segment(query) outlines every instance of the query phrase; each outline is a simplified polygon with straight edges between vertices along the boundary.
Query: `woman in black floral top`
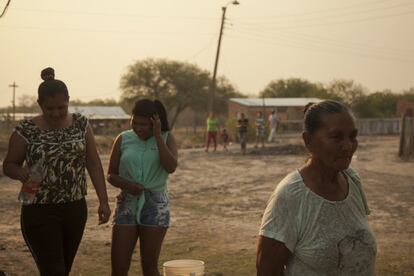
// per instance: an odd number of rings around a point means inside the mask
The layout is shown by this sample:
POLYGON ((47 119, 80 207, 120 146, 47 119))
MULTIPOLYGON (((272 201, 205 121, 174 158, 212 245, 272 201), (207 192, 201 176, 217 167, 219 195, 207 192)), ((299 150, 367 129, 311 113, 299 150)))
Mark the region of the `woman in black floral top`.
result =
POLYGON ((44 82, 40 84, 38 91, 38 103, 42 110, 42 114, 29 120, 24 120, 17 126, 10 139, 9 149, 3 164, 4 173, 10 177, 19 181, 24 185, 30 185, 30 179, 29 168, 36 165, 41 167, 42 182, 31 204, 22 206, 21 217, 21 227, 23 236, 35 260, 41 275, 69 275, 70 270, 83 234, 87 216, 87 209, 85 199, 87 189, 86 182, 85 168, 88 170, 100 202, 98 212, 100 223, 107 223, 110 214, 103 170, 97 151, 92 131, 86 118, 79 114, 68 114, 68 107, 69 97, 67 87, 62 81, 54 79, 54 70, 48 67, 42 71, 41 75, 44 82))

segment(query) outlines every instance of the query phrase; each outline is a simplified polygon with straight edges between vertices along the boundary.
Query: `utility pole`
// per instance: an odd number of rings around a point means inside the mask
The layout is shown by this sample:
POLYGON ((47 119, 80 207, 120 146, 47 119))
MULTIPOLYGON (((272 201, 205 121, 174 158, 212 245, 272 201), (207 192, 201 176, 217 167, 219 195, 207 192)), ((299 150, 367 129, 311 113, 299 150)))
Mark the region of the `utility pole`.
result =
POLYGON ((263 113, 263 118, 266 118, 266 111, 265 96, 263 92, 262 99, 263 113))
POLYGON ((223 7, 222 8, 222 16, 220 30, 216 55, 214 68, 212 81, 211 86, 211 91, 209 108, 209 112, 213 112, 214 106, 214 101, 216 86, 216 78, 218 65, 220 50, 222 37, 225 19, 225 16, 227 7, 225 6, 223 7))
POLYGON ((234 1, 230 1, 227 5, 222 7, 222 14, 220 30, 217 48, 215 60, 214 70, 213 73, 212 82, 210 88, 210 92, 209 109, 208 107, 209 112, 213 112, 214 106, 214 101, 216 86, 216 79, 218 64, 220 52, 221 42, 223 33, 225 18, 227 8, 228 4, 239 5, 239 2, 236 0, 234 1))
POLYGON ((16 112, 15 101, 15 91, 18 86, 18 84, 17 86, 14 80, 13 84, 12 84, 8 86, 13 88, 13 98, 12 102, 13 110, 13 121, 15 121, 15 112, 16 114, 15 110, 16 112))

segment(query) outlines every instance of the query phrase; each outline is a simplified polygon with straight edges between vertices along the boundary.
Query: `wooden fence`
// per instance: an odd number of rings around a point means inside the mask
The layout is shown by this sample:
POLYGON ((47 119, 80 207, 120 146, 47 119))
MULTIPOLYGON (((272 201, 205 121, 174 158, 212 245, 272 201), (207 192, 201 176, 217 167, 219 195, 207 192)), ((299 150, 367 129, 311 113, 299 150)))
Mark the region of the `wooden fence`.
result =
POLYGON ((406 115, 402 117, 401 122, 402 127, 400 137, 399 156, 404 159, 407 159, 414 156, 414 118, 411 116, 406 115))
MULTIPOLYGON (((398 135, 401 130, 401 120, 398 118, 385 118, 383 119, 379 118, 371 119, 367 119, 361 118, 363 119, 357 119, 356 126, 359 132, 359 135, 398 135)), ((291 120, 284 123, 280 124, 281 132, 293 133, 302 131, 303 127, 303 120, 291 120)))
POLYGON ((401 129, 401 120, 398 118, 377 118, 373 119, 357 119, 356 124, 358 131, 359 135, 390 135, 394 134, 395 135, 400 133, 401 129))

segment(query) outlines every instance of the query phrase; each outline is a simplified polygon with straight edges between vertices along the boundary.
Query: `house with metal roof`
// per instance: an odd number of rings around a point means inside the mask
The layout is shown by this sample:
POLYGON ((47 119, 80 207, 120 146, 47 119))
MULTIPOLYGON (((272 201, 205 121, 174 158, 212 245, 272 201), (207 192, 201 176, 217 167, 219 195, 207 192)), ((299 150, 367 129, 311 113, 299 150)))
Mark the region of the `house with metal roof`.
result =
POLYGON ((94 131, 94 133, 99 134, 116 133, 128 128, 130 117, 120 106, 69 106, 69 113, 79 113, 87 117, 94 131))
POLYGON ((303 110, 306 105, 310 103, 317 103, 323 101, 323 99, 315 98, 231 98, 228 103, 229 109, 229 116, 232 118, 236 118, 240 113, 244 113, 248 118, 255 118, 258 111, 262 111, 266 118, 273 110, 277 113, 278 117, 281 122, 293 121, 302 120, 303 116, 303 110))
POLYGON ((127 119, 127 120, 131 117, 119 106, 69 106, 69 112, 72 113, 80 113, 85 116, 90 120, 123 120, 127 119))

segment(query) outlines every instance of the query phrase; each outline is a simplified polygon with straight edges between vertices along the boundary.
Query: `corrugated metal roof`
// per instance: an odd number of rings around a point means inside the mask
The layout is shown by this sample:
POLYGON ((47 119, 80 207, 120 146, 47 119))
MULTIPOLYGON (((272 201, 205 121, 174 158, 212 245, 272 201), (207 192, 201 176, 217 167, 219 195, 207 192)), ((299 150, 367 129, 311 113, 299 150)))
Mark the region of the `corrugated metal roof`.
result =
POLYGON ((121 107, 117 106, 69 106, 69 112, 74 113, 80 113, 84 115, 90 119, 129 119, 130 115, 126 114, 124 110, 121 107))
MULTIPOLYGON (((266 106, 281 107, 292 107, 296 106, 301 107, 305 106, 309 103, 317 103, 323 101, 323 99, 315 98, 264 98, 264 105, 266 106)), ((230 101, 235 102, 242 105, 249 106, 263 106, 263 98, 231 98, 230 101)))
MULTIPOLYGON (((30 119, 40 114, 38 113, 15 113, 15 119, 18 121, 25 119, 30 119)), ((4 119, 8 118, 12 119, 13 117, 13 113, 0 113, 0 120, 6 120, 4 119)))

